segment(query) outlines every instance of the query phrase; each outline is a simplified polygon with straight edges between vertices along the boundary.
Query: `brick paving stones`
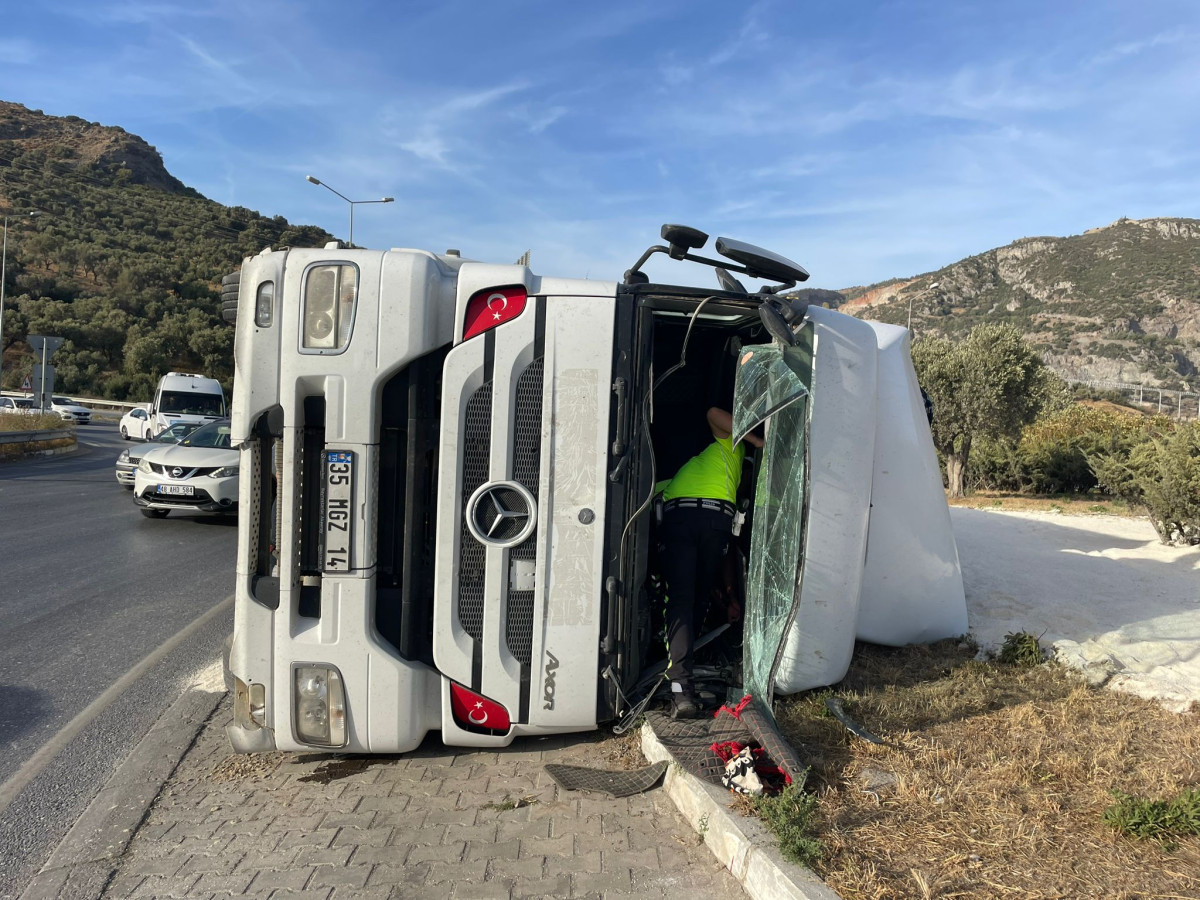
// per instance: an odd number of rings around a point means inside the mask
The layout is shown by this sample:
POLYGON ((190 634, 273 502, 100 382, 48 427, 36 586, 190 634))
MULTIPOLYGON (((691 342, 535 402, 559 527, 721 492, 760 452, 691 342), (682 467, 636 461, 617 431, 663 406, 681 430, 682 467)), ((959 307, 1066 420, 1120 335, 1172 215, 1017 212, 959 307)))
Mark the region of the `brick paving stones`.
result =
POLYGON ((661 789, 618 801, 593 793, 561 791, 543 772, 546 761, 606 768, 594 735, 518 741, 508 751, 460 751, 443 747, 435 736, 415 752, 399 757, 336 757, 312 754, 272 754, 236 758, 230 751, 221 727, 230 715, 224 701, 159 794, 122 856, 102 896, 106 898, 321 898, 552 898, 622 897, 730 900, 745 895, 740 884, 712 855, 661 789))

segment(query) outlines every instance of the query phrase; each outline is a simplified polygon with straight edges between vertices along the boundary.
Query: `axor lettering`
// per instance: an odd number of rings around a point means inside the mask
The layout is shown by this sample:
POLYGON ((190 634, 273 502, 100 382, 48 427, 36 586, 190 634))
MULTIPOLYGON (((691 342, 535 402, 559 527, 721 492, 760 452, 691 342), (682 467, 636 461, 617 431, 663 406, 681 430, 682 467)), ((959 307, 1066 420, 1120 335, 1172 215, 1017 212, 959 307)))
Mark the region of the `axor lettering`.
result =
POLYGON ((548 651, 546 655, 548 660, 545 669, 544 705, 543 710, 553 710, 555 703, 554 697, 555 693, 555 672, 559 666, 559 662, 553 654, 548 651))

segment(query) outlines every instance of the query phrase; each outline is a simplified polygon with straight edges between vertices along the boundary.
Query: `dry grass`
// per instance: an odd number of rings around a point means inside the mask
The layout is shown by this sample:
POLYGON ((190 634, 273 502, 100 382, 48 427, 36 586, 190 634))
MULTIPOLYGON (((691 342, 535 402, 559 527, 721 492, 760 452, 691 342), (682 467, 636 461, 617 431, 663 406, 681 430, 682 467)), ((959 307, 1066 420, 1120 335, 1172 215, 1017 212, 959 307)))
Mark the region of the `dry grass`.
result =
POLYGON ((947 498, 949 505, 968 508, 1015 511, 1027 511, 1057 513, 1069 515, 1112 515, 1128 517, 1140 517, 1146 514, 1141 508, 1131 508, 1128 503, 1114 498, 1071 495, 1026 495, 1015 493, 987 491, 976 491, 963 498, 947 498))
POLYGON ((67 423, 56 413, 25 415, 27 414, 0 413, 0 432, 13 432, 64 429, 68 427, 67 423))
POLYGON ((1052 664, 1021 668, 974 660, 974 647, 950 640, 930 647, 895 649, 859 645, 851 671, 834 692, 854 718, 889 743, 880 747, 852 737, 824 708, 825 691, 783 699, 777 704, 780 727, 812 767, 811 788, 819 792, 819 829, 825 853, 817 871, 847 900, 895 898, 1200 898, 1200 836, 1182 837, 1173 845, 1121 836, 1102 819, 1116 789, 1139 797, 1169 799, 1200 783, 1200 711, 1179 715, 1136 697, 1087 687, 1068 671, 1052 664))

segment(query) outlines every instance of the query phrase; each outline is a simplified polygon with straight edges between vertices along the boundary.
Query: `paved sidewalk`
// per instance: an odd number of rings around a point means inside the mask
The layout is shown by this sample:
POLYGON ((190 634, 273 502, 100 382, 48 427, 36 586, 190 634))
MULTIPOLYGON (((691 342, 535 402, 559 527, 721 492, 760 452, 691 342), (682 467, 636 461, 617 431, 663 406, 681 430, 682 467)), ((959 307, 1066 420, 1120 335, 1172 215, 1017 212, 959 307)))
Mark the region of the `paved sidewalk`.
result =
POLYGON ((222 730, 230 714, 228 696, 221 701, 127 843, 92 839, 91 861, 59 859, 27 892, 26 897, 66 897, 86 886, 87 864, 114 875, 94 886, 104 898, 394 898, 642 897, 728 900, 745 896, 741 884, 717 861, 662 788, 624 800, 558 789, 541 768, 548 761, 617 769, 605 756, 637 745, 602 733, 520 741, 501 752, 467 752, 442 746, 435 736, 416 752, 399 757, 350 757, 280 754, 232 755, 222 730), (102 862, 106 846, 113 858, 102 862))

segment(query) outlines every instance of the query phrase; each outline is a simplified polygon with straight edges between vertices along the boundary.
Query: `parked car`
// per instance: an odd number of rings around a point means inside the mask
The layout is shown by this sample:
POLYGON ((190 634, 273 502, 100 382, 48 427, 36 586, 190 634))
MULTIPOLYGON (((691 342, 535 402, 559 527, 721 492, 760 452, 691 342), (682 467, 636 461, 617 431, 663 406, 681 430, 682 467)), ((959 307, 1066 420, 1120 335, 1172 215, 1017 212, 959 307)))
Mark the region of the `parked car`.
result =
POLYGON ((0 397, 0 413, 31 415, 36 415, 40 412, 34 404, 33 399, 24 398, 0 397))
POLYGON ((152 436, 152 419, 147 405, 142 405, 134 408, 122 416, 119 425, 120 436, 125 440, 135 439, 140 440, 150 440, 152 436))
POLYGON ((156 444, 175 444, 199 427, 197 423, 181 422, 173 425, 148 441, 146 446, 136 446, 123 450, 117 459, 115 467, 116 481, 131 491, 135 486, 135 471, 143 455, 156 444))
POLYGON ((237 512, 239 452, 231 447, 230 420, 225 418, 201 426, 174 445, 146 447, 135 471, 134 500, 146 517, 163 518, 171 511, 232 513, 237 512))
POLYGON ((78 424, 89 424, 91 417, 91 410, 78 404, 68 398, 53 395, 51 405, 52 411, 57 413, 65 420, 74 422, 78 424))

